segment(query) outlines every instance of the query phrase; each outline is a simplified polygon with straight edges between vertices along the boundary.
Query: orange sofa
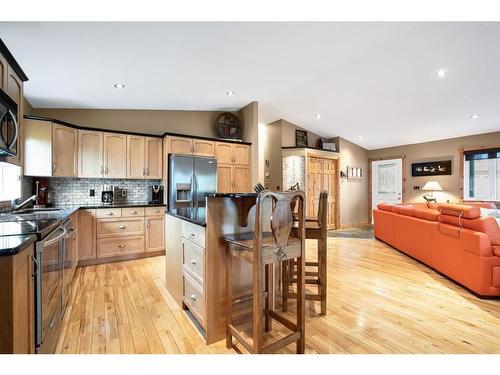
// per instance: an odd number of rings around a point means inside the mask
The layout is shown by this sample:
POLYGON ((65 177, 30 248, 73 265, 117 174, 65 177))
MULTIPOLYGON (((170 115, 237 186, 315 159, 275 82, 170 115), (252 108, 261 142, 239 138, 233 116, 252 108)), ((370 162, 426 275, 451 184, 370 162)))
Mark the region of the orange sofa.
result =
POLYGON ((376 238, 383 241, 399 250, 431 267, 481 296, 500 296, 500 229, 494 217, 486 216, 481 216, 479 207, 462 205, 442 204, 412 204, 404 205, 380 204, 373 210, 374 220, 374 233, 376 238))

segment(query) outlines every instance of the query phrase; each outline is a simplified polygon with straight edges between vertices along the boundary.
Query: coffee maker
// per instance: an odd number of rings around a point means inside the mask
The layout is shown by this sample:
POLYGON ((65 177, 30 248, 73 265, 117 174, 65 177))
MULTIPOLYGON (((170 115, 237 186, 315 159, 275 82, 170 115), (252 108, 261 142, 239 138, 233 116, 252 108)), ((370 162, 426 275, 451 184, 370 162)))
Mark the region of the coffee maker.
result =
POLYGON ((156 204, 163 204, 164 187, 160 185, 151 185, 148 192, 148 199, 149 203, 156 204))
POLYGON ((102 189, 101 200, 103 204, 109 204, 109 205, 113 204, 114 200, 114 185, 102 185, 102 189))

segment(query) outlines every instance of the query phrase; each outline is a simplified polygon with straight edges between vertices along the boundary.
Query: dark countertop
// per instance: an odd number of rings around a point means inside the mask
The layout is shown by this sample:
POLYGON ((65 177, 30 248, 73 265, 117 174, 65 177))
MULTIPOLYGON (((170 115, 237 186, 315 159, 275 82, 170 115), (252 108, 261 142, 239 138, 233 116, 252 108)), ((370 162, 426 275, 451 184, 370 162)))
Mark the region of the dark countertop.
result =
POLYGON ((20 235, 4 236, 0 236, 0 256, 14 255, 18 253, 23 249, 35 242, 37 239, 37 235, 32 234, 30 235, 20 235))
POLYGON ((186 208, 174 209, 166 212, 168 215, 173 216, 200 226, 206 226, 206 207, 200 207, 198 208, 186 208))
POLYGON ((0 256, 7 256, 16 254, 37 240, 38 236, 43 237, 54 229, 74 213, 80 209, 113 208, 140 207, 158 207, 165 206, 165 204, 150 204, 142 202, 134 202, 127 204, 128 203, 108 205, 99 204, 89 205, 65 205, 50 207, 53 208, 61 208, 61 211, 55 211, 51 212, 22 214, 17 213, 6 213, 0 214, 0 256))
POLYGON ((205 197, 210 198, 229 197, 231 198, 250 197, 257 197, 258 193, 207 193, 206 192, 205 197))

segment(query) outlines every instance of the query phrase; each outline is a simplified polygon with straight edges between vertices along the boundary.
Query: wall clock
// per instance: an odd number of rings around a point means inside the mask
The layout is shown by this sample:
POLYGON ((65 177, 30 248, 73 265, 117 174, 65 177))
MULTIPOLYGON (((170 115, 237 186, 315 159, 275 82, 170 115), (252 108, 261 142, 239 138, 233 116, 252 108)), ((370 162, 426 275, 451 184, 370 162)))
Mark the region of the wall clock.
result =
POLYGON ((229 112, 225 112, 218 116, 216 122, 217 132, 219 137, 223 138, 240 139, 241 128, 241 124, 239 118, 234 114, 229 112))

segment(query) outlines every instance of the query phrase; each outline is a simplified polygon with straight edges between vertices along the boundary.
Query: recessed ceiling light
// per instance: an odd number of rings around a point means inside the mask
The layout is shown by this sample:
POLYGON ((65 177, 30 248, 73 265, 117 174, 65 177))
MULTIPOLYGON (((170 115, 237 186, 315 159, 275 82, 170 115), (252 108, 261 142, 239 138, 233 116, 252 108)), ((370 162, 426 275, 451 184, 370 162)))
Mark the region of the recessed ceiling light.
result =
POLYGON ((321 114, 315 114, 314 118, 315 116, 315 119, 321 119, 322 118, 321 114))
POLYGON ((125 88, 125 84, 119 83, 115 83, 114 86, 115 88, 120 89, 125 88))
POLYGON ((364 139, 362 138, 364 137, 360 136, 358 137, 359 141, 362 141, 364 139))
POLYGON ((447 71, 444 69, 439 69, 437 72, 437 77, 439 78, 443 78, 447 75, 447 71))
POLYGON ((231 96, 235 95, 235 91, 233 90, 228 91, 226 94, 229 96, 231 96))
POLYGON ((471 117, 471 119, 475 120, 479 118, 479 115, 477 114, 473 114, 469 117, 471 117))

